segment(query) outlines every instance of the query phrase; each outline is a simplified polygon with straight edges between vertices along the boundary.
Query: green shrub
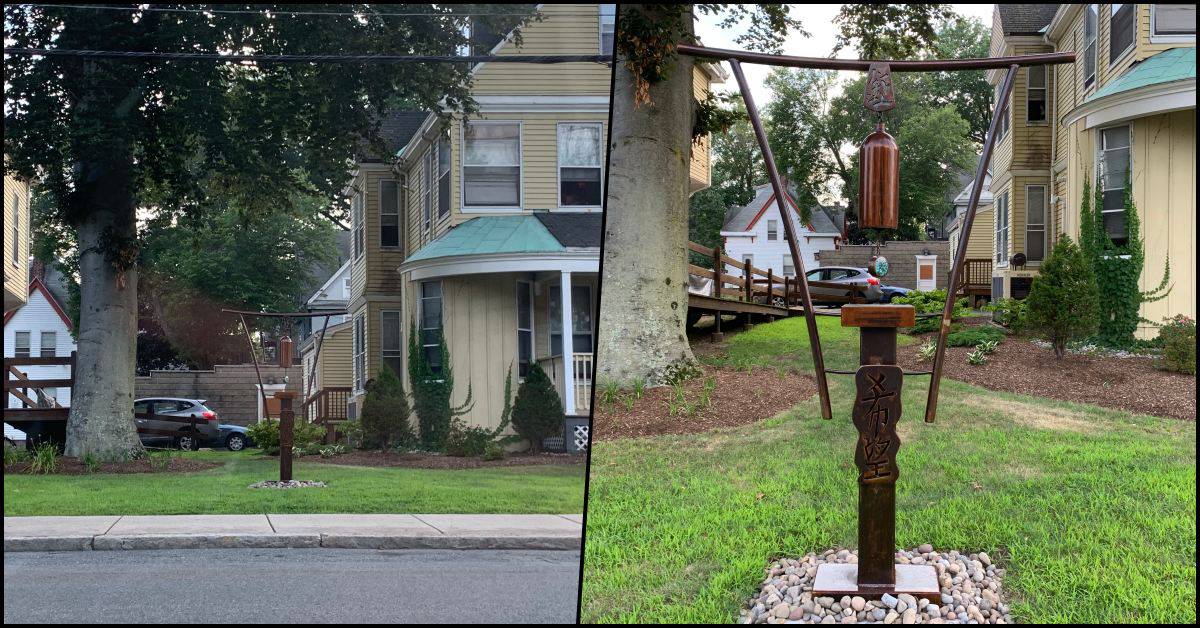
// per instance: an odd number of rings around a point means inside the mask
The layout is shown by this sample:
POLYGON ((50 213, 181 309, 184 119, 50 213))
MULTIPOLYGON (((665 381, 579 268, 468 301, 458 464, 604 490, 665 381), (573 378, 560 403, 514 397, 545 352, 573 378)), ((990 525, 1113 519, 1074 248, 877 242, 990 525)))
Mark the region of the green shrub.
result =
POLYGON ((984 365, 987 361, 987 356, 985 352, 977 348, 977 349, 967 354, 967 363, 973 365, 984 365))
POLYGON ((474 457, 483 455, 487 446, 493 439, 492 431, 478 426, 468 426, 463 420, 456 418, 451 422, 451 428, 446 440, 446 453, 451 456, 462 457, 474 457))
POLYGON ((361 422, 357 420, 348 420, 341 423, 338 428, 346 438, 348 446, 354 448, 360 448, 364 447, 364 432, 361 422))
POLYGON ((1068 342, 1086 337, 1098 329, 1099 296, 1092 267, 1078 246, 1065 236, 1054 247, 1042 264, 1039 275, 1033 281, 1026 305, 1026 323, 1030 331, 1050 342, 1053 347, 1056 358, 1062 359, 1068 342))
POLYGON ((483 454, 483 459, 489 461, 504 460, 507 456, 507 451, 500 443, 493 441, 486 444, 483 454))
POLYGON ((337 455, 342 454, 346 452, 346 446, 339 444, 332 444, 320 448, 317 453, 323 458, 332 458, 337 455))
POLYGON ((426 450, 443 451, 453 418, 467 414, 474 405, 470 382, 465 403, 455 408, 451 404, 454 382, 450 355, 443 333, 437 333, 438 348, 440 355, 440 367, 436 374, 426 355, 415 319, 410 326, 408 363, 410 383, 413 395, 413 412, 417 416, 420 443, 426 450))
POLYGON ((378 376, 367 383, 365 396, 359 421, 362 429, 362 440, 364 448, 385 449, 401 445, 410 446, 416 443, 416 435, 410 423, 410 409, 407 397, 401 382, 390 367, 382 366, 378 376))
POLYGON ((160 471, 168 468, 175 454, 173 450, 158 451, 150 452, 148 456, 148 461, 150 465, 151 469, 160 471))
POLYGON ((985 309, 992 312, 992 320, 996 323, 1005 327, 1015 333, 1020 333, 1024 330, 1026 322, 1027 301, 1009 298, 1002 298, 988 305, 985 309))
POLYGON ((998 346, 999 341, 984 341, 979 343, 976 347, 977 351, 982 351, 983 353, 988 354, 994 353, 998 346))
POLYGON ((4 462, 5 466, 29 461, 31 457, 31 453, 24 447, 20 447, 9 445, 6 440, 3 448, 4 454, 4 462))
POLYGON ((100 467, 99 461, 92 452, 86 452, 81 461, 87 473, 94 473, 98 471, 100 467))
POLYGON ((47 441, 36 446, 33 452, 28 472, 35 474, 48 474, 53 473, 58 469, 59 451, 56 445, 47 441))
MULTIPOLYGON (((266 455, 279 455, 280 445, 279 420, 267 419, 251 425, 247 429, 247 434, 259 449, 266 455)), ((295 420, 293 427, 293 452, 298 450, 316 453, 325 437, 326 431, 325 426, 301 420, 295 420)))
POLYGON ((1159 364, 1162 369, 1194 375, 1196 374, 1196 321, 1184 315, 1178 315, 1167 320, 1160 329, 1159 338, 1162 342, 1163 352, 1159 364))
POLYGON ((544 438, 561 433, 565 416, 561 401, 553 384, 545 373, 537 363, 532 363, 525 380, 520 386, 512 409, 512 423, 516 432, 528 440, 534 453, 540 452, 544 438))
POLYGON ((1001 342, 1005 337, 1004 331, 998 328, 985 325, 969 327, 947 335, 947 344, 950 346, 962 347, 969 346, 976 346, 983 342, 1001 342))
POLYGON ((927 362, 932 360, 936 352, 936 342, 929 341, 920 346, 917 351, 917 357, 919 362, 927 362))
MULTIPOLYGON (((918 334, 935 332, 939 330, 941 323, 941 315, 945 305, 946 293, 944 289, 929 291, 912 291, 906 296, 892 298, 892 304, 907 304, 913 306, 918 317, 914 326, 903 330, 907 333, 918 334), (929 316, 921 317, 922 314, 936 314, 936 316, 929 316)), ((956 300, 952 315, 952 321, 970 315, 969 301, 966 297, 956 300)))

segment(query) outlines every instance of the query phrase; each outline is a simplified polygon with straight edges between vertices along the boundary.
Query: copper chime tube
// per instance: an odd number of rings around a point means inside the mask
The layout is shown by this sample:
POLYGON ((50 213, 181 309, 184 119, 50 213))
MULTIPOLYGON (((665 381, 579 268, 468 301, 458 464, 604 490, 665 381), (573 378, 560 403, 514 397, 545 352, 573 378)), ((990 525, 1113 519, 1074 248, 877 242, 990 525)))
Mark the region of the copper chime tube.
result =
POLYGON ((860 165, 861 169, 859 199, 859 228, 890 229, 898 229, 899 157, 898 147, 893 137, 884 130, 884 124, 879 122, 875 131, 866 137, 860 148, 860 165))
POLYGON ((279 366, 286 368, 291 366, 293 361, 293 342, 290 337, 285 335, 278 341, 278 356, 279 366))

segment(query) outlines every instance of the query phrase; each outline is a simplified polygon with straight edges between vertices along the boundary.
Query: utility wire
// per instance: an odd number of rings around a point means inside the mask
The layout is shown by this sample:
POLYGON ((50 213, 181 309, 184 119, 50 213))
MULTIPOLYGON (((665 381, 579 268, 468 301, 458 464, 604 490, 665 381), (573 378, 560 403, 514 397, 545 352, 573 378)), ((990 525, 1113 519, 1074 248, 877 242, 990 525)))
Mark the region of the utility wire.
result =
POLYGON ((362 55, 316 54, 311 55, 289 54, 275 55, 120 51, 29 48, 5 47, 3 51, 5 55, 75 57, 92 58, 184 60, 207 60, 223 62, 242 62, 247 61, 289 63, 337 63, 354 62, 377 63, 519 63, 534 64, 589 63, 611 64, 612 55, 466 55, 462 56, 370 54, 362 55))
MULTIPOLYGON (((88 10, 113 10, 131 12, 171 12, 217 14, 243 14, 262 15, 268 13, 272 15, 356 17, 360 16, 403 17, 479 17, 534 16, 535 12, 525 11, 493 12, 382 12, 367 10, 357 12, 301 11, 284 10, 276 11, 265 5, 261 10, 231 9, 202 9, 190 8, 142 7, 32 3, 21 3, 17 6, 47 8, 62 8, 88 10)), ((554 15, 589 16, 598 15, 594 12, 555 12, 554 15)), ((373 5, 367 5, 368 9, 373 5)))

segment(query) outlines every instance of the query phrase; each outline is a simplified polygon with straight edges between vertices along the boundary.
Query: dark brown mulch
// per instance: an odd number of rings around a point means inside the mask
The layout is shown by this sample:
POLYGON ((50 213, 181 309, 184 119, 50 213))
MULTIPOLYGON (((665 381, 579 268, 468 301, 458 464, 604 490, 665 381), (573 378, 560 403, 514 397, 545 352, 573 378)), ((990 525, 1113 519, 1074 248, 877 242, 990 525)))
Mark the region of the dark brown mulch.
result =
MULTIPOLYGON (((98 473, 115 474, 169 473, 200 471, 220 466, 220 463, 177 457, 171 458, 167 464, 153 467, 149 459, 142 459, 119 462, 101 462, 95 471, 89 471, 78 458, 68 457, 60 457, 54 475, 81 475, 98 473)), ((30 466, 29 461, 4 465, 4 473, 26 473, 30 466)))
POLYGON ((552 453, 532 454, 511 454, 503 460, 488 461, 478 457, 461 457, 416 453, 399 453, 383 451, 351 451, 331 458, 323 458, 319 456, 304 456, 298 460, 306 462, 316 462, 339 465, 377 467, 400 467, 430 469, 464 469, 542 465, 571 465, 582 464, 586 458, 580 455, 552 453))
MULTIPOLYGON (((1192 421, 1196 419, 1196 377, 1157 369, 1152 358, 1130 357, 1124 358, 1068 354, 1058 361, 1050 349, 1042 348, 1023 338, 1010 337, 1002 341, 985 365, 969 365, 965 358, 973 347, 947 347, 943 376, 990 389, 1053 398, 1139 413, 1192 421)), ((899 362, 909 370, 929 370, 930 362, 917 362, 916 353, 921 343, 937 338, 930 334, 920 338, 920 342, 899 348, 899 362)))
POLYGON ((669 415, 669 402, 674 394, 673 387, 650 388, 628 408, 625 403, 599 404, 593 415, 592 436, 593 440, 611 440, 667 434, 687 434, 743 425, 769 418, 816 394, 816 386, 809 376, 790 371, 783 374, 771 368, 756 368, 752 371, 704 366, 704 373, 684 383, 685 403, 699 405, 705 381, 714 377, 716 382, 709 405, 703 408, 697 407, 692 415, 669 415))

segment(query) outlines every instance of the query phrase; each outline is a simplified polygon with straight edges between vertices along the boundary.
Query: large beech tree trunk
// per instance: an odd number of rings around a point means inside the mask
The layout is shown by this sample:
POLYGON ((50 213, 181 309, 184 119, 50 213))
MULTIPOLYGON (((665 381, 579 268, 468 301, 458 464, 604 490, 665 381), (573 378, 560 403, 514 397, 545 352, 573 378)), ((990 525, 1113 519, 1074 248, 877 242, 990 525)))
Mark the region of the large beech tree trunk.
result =
POLYGON ((137 435, 133 415, 134 385, 136 357, 137 279, 136 264, 120 273, 113 261, 113 254, 124 242, 131 246, 136 236, 136 221, 128 165, 105 162, 82 163, 83 181, 76 193, 85 211, 77 227, 80 281, 80 320, 77 332, 78 350, 67 430, 65 455, 82 456, 87 453, 106 459, 140 455, 143 450, 137 435))
MULTIPOLYGON (((693 58, 680 56, 666 79, 649 87, 650 103, 635 104, 635 79, 619 56, 614 67, 615 74, 603 260, 602 292, 597 355, 599 380, 628 385, 641 380, 653 386, 670 381, 682 369, 689 369, 696 364, 686 338, 689 180, 694 104, 692 82, 693 58)), ((622 11, 639 10, 653 19, 654 12, 643 5, 623 5, 622 11)), ((684 18, 690 33, 693 24, 690 14, 684 18)))

